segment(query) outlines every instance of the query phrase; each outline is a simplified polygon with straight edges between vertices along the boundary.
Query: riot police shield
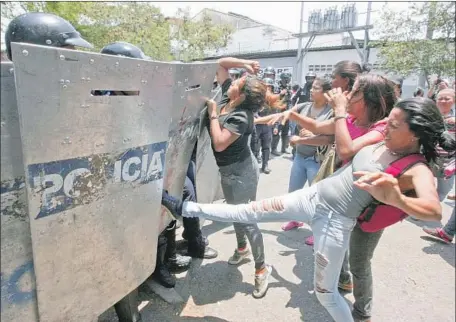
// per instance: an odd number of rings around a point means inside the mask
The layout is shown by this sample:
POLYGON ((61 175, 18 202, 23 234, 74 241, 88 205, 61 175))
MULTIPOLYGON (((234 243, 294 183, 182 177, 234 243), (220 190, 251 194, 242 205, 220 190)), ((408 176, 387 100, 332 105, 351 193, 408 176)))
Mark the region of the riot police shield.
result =
POLYGON ((1 62, 1 69, 1 155, 1 252, 2 256, 1 265, 1 318, 5 321, 37 321, 37 310, 35 280, 33 267, 32 250, 25 186, 25 176, 23 164, 21 141, 19 126, 19 119, 17 107, 13 65, 11 62, 1 62))
MULTIPOLYGON (((183 191, 183 188, 188 166, 190 162, 192 153, 198 137, 200 126, 200 117, 206 101, 211 95, 213 80, 217 67, 217 63, 195 63, 191 64, 180 63, 175 64, 176 72, 173 94, 172 119, 169 131, 169 138, 166 156, 164 187, 170 194, 181 199, 183 191)), ((200 183, 197 177, 197 186, 204 185, 204 181, 200 183)), ((163 226, 169 223, 164 221, 163 226)))
POLYGON ((26 184, 37 289, 39 320, 44 321, 91 321, 133 290, 150 276, 155 266, 160 217, 160 209, 163 172, 172 104, 175 67, 171 64, 25 44, 12 44, 26 184), (117 93, 116 96, 98 96, 93 93, 117 93))
MULTIPOLYGON (((223 198, 223 194, 221 188, 221 181, 219 172, 211 146, 211 138, 206 123, 208 122, 207 109, 205 107, 201 113, 200 119, 201 119, 197 146, 196 169, 196 191, 198 199, 198 202, 205 203, 209 203, 223 198)), ((213 93, 213 100, 217 102, 221 99, 221 89, 217 88, 213 93)))

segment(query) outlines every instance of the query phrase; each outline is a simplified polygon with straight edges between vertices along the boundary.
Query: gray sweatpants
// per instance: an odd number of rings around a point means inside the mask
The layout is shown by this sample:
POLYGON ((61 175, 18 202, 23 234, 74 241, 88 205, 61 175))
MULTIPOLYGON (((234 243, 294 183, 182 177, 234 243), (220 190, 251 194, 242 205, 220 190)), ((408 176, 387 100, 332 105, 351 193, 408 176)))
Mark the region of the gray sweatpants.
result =
POLYGON ((350 268, 353 278, 353 284, 354 286, 353 293, 355 300, 352 313, 354 318, 360 321, 368 320, 371 318, 372 310, 373 288, 373 280, 371 266, 371 260, 384 230, 376 231, 378 232, 369 233, 362 231, 357 223, 351 234, 349 250, 349 258, 350 268))
MULTIPOLYGON (((259 177, 259 171, 258 164, 252 153, 248 158, 243 161, 226 166, 219 167, 221 178, 221 184, 226 202, 234 205, 246 203, 256 200, 256 196, 259 177)), ((247 244, 247 239, 249 240, 251 247, 256 269, 263 268, 265 259, 263 237, 261 232, 257 224, 233 223, 237 241, 238 248, 244 248, 247 244)))

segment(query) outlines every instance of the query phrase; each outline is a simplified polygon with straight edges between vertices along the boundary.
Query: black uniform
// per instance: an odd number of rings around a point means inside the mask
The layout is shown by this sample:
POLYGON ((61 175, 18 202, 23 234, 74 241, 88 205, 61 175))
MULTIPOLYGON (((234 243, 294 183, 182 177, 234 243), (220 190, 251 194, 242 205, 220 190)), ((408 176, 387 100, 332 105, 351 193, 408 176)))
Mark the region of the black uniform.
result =
MULTIPOLYGON (((270 169, 268 167, 268 163, 270 155, 272 136, 271 126, 264 124, 255 124, 255 134, 252 134, 251 148, 253 153, 258 160, 258 161, 262 163, 261 171, 267 174, 270 173, 270 169), (259 158, 260 146, 261 148, 261 159, 259 158)), ((256 113, 255 117, 262 117, 267 116, 273 113, 270 108, 267 106, 263 108, 263 109, 256 113)))
MULTIPOLYGON (((275 155, 281 155, 277 150, 278 144, 281 138, 282 142, 281 153, 285 153, 289 143, 289 130, 290 132, 289 123, 288 119, 283 126, 281 123, 275 123, 272 130, 277 129, 277 134, 273 134, 272 138, 271 149, 271 153, 275 155)), ((286 109, 290 109, 292 106, 291 98, 292 94, 290 85, 281 83, 279 86, 279 92, 285 89, 287 93, 283 94, 280 94, 280 99, 285 102, 287 106, 286 109)))

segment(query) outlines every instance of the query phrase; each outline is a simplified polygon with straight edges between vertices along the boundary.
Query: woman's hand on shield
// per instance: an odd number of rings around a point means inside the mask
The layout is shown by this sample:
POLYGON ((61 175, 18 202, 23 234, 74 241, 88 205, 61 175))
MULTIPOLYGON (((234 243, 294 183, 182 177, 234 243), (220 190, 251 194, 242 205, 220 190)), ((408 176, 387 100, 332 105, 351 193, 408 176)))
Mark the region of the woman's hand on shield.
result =
POLYGON ((206 101, 207 109, 209 117, 216 117, 217 115, 217 104, 213 99, 209 99, 206 101))
POLYGON ((398 207, 402 204, 403 200, 402 198, 403 196, 400 189, 398 181, 396 178, 389 174, 382 172, 375 173, 363 171, 353 172, 354 176, 359 178, 353 184, 358 188, 367 191, 374 198, 382 203, 398 207))

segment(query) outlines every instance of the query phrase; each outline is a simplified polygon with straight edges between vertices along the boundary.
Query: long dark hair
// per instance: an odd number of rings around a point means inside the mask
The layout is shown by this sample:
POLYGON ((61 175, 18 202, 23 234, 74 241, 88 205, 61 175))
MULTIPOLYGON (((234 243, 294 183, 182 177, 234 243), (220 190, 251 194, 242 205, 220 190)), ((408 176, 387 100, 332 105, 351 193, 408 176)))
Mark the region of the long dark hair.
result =
POLYGON ((267 86, 261 79, 256 76, 251 75, 247 75, 240 78, 237 84, 231 86, 237 86, 240 94, 245 94, 245 100, 236 102, 231 102, 233 108, 241 105, 247 109, 257 112, 259 110, 265 105, 267 105, 272 108, 281 109, 285 107, 284 103, 279 100, 280 96, 267 91, 267 86))
POLYGON ((370 70, 369 66, 365 65, 361 66, 361 65, 353 61, 344 60, 339 62, 334 66, 333 73, 334 75, 338 75, 343 78, 348 78, 349 80, 348 86, 348 90, 351 91, 357 77, 364 72, 369 72, 370 70))
POLYGON ((356 91, 363 93, 364 101, 366 105, 366 111, 368 122, 372 124, 387 117, 394 106, 397 100, 394 90, 394 83, 382 76, 374 74, 361 74, 357 79, 359 86, 356 91))
POLYGON ((402 100, 397 103, 395 107, 401 109, 406 115, 406 121, 410 129, 419 140, 422 154, 424 155, 428 162, 435 162, 438 157, 437 147, 438 145, 446 151, 450 152, 454 151, 456 147, 456 143, 453 137, 446 131, 443 118, 435 103, 431 99, 420 97, 415 97, 402 100))

